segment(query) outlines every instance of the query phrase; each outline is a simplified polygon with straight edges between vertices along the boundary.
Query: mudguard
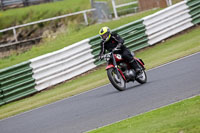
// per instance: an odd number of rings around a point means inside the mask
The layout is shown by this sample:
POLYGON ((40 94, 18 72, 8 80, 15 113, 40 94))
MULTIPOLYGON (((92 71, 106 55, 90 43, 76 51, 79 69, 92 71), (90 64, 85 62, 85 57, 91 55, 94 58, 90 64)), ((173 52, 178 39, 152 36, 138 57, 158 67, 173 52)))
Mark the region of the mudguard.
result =
POLYGON ((145 71, 145 69, 144 65, 145 65, 142 59, 137 59, 139 58, 134 57, 135 61, 136 59, 138 63, 141 64, 141 65, 145 71))
MULTIPOLYGON (((115 68, 113 64, 109 64, 106 68, 106 70, 110 69, 111 68, 115 68)), ((126 81, 126 79, 124 75, 120 69, 118 69, 118 70, 122 76, 125 81, 126 81)))
POLYGON ((106 70, 113 67, 114 69, 114 65, 113 64, 109 64, 106 68, 106 70))

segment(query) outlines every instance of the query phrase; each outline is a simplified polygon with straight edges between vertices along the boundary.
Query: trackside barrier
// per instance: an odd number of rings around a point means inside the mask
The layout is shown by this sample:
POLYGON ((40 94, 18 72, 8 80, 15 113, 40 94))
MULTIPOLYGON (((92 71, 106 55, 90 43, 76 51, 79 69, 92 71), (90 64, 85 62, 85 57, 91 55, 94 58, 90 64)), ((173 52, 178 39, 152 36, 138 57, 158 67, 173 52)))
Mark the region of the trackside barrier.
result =
POLYGON ((152 15, 148 16, 144 18, 144 23, 146 26, 146 33, 148 36, 149 41, 147 42, 151 45, 152 45, 165 39, 171 36, 192 26, 194 25, 191 22, 191 15, 189 14, 189 10, 187 5, 186 4, 186 0, 175 5, 158 12, 152 15))
MULTIPOLYGON (((4 69, 0 69, 0 105, 4 104, 22 97, 27 96, 36 92, 47 88, 72 78, 94 68, 104 62, 96 62, 99 60, 97 58, 100 51, 100 37, 97 35, 91 38, 86 39, 57 51, 41 56, 35 58, 23 63, 4 69)), ((196 24, 200 23, 200 7, 199 9, 200 0, 191 0, 189 1, 184 1, 169 7, 154 14, 143 18, 137 21, 132 22, 112 30, 112 32, 116 32, 123 37, 125 41, 125 45, 133 51, 155 44, 167 38, 196 24)))
POLYGON ((145 25, 143 24, 143 20, 141 19, 142 20, 135 21, 132 23, 130 23, 126 25, 120 27, 113 30, 113 32, 117 32, 125 41, 125 43, 124 43, 130 50, 135 51, 143 48, 147 46, 148 46, 147 40, 148 42, 147 35, 145 33, 145 25))
POLYGON ((27 61, 17 65, 3 69, 0 70, 0 105, 13 101, 22 97, 27 96, 36 92, 38 92, 34 89, 35 85, 35 81, 32 77, 32 68, 29 66, 31 62, 27 61))
POLYGON ((199 24, 200 22, 200 0, 190 0, 192 1, 188 1, 187 4, 189 7, 190 12, 188 13, 191 15, 192 19, 192 23, 195 24, 199 24))
POLYGON ((34 73, 33 77, 36 81, 36 86, 35 88, 39 91, 51 86, 59 83, 64 81, 81 74, 91 69, 96 67, 93 62, 94 62, 93 56, 91 53, 92 50, 89 48, 92 47, 88 44, 89 40, 90 39, 87 39, 69 46, 57 51, 29 60, 33 63, 31 63, 31 67, 33 68, 33 73, 34 73))
POLYGON ((0 86, 0 106, 6 103, 4 101, 3 98, 3 91, 0 86))
MULTIPOLYGON (((145 25, 143 24, 143 20, 137 20, 139 21, 132 22, 128 24, 122 26, 111 31, 118 33, 125 41, 125 45, 133 51, 143 48, 147 46, 148 46, 147 40, 148 41, 147 37, 145 33, 145 25)), ((103 61, 101 62, 98 61, 98 57, 100 50, 100 44, 101 40, 99 36, 98 35, 91 38, 89 43, 92 47, 92 53, 94 56, 95 62, 93 62, 97 65, 103 64, 104 63, 103 61)))

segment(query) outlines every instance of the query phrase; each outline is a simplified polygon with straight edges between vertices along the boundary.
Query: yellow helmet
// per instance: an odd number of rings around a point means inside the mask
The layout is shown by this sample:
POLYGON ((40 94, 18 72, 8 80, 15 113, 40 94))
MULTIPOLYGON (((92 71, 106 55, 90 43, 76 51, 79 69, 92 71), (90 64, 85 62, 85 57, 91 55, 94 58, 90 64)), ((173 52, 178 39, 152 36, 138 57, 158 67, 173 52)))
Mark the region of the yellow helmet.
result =
POLYGON ((110 39, 111 35, 110 29, 107 27, 102 27, 99 32, 99 34, 102 40, 107 41, 110 39))

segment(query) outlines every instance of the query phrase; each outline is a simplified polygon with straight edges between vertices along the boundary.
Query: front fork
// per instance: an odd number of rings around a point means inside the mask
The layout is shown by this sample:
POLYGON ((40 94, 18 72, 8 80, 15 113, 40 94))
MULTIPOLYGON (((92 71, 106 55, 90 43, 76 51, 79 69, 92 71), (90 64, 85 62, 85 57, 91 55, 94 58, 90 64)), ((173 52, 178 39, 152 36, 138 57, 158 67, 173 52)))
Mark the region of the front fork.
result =
POLYGON ((112 52, 112 57, 113 61, 112 59, 113 62, 112 62, 114 66, 114 70, 116 71, 117 77, 119 79, 120 79, 121 75, 126 82, 126 79, 122 72, 117 66, 116 59, 115 61, 114 54, 112 52), (121 74, 120 75, 120 73, 121 73, 121 74))
POLYGON ((116 61, 114 57, 114 54, 112 53, 113 64, 115 69, 114 69, 116 72, 118 80, 120 77, 120 73, 119 73, 116 61))

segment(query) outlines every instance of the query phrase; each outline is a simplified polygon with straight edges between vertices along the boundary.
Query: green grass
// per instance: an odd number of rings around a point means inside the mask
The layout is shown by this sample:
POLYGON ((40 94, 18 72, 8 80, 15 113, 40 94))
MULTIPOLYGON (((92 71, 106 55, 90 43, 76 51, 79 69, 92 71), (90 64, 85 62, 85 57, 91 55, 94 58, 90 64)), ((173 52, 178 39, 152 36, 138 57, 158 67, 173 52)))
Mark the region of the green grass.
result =
POLYGON ((90 132, 91 133, 199 133, 200 131, 200 96, 196 96, 196 97, 182 101, 178 103, 161 108, 153 111, 136 116, 122 121, 111 125, 106 127, 101 128, 90 132))
MULTIPOLYGON (((92 9, 91 8, 90 0, 78 0, 74 1, 68 0, 62 0, 64 1, 52 2, 38 5, 30 6, 22 8, 11 9, 4 11, 0 11, 0 29, 3 29, 11 27, 17 25, 25 24, 31 22, 37 21, 62 15, 71 13, 88 9, 92 9)), ((48 31, 51 33, 56 33, 57 34, 64 31, 70 32, 73 28, 73 30, 77 30, 85 26, 85 22, 84 19, 83 14, 78 14, 80 15, 75 15, 60 19, 41 23, 16 29, 17 34, 18 36, 18 40, 24 40, 24 38, 28 39, 33 38, 40 36, 41 36, 48 31)), ((5 40, 9 39, 9 41, 14 40, 13 34, 12 30, 11 30, 1 33, 0 34, 0 40, 5 42, 4 43, 8 42, 5 40)), ((90 19, 91 13, 92 12, 88 12, 88 21, 90 25, 96 21, 91 18, 90 19)))
POLYGON ((137 20, 154 13, 159 10, 152 10, 154 11, 149 11, 137 14, 132 16, 126 17, 125 17, 122 19, 110 21, 105 23, 92 25, 87 27, 83 27, 74 31, 73 28, 76 28, 76 21, 72 22, 69 24, 72 30, 68 29, 68 32, 57 35, 56 39, 47 39, 45 40, 40 44, 36 46, 34 46, 28 51, 24 53, 20 54, 13 54, 10 56, 6 58, 1 59, 0 62, 0 69, 14 65, 41 55, 58 50, 72 44, 80 41, 87 38, 97 35, 99 30, 102 26, 108 26, 112 29, 136 20, 137 20))
MULTIPOLYGON (((22 112, 42 106, 56 101, 65 98, 78 94, 87 90, 89 90, 106 84, 109 83, 106 73, 105 66, 101 67, 98 68, 98 69, 69 81, 38 93, 31 97, 26 98, 18 101, 7 104, 0 107, 0 119, 1 119, 14 115, 18 114, 22 112), (95 83, 94 81, 95 78, 95 83)), ((164 63, 166 63, 190 54, 195 53, 200 51, 200 40, 199 42, 200 27, 197 27, 192 30, 187 31, 186 34, 178 35, 177 37, 173 38, 170 39, 163 43, 147 48, 136 53, 136 56, 143 59, 144 60, 146 64, 146 68, 149 69, 155 67, 164 63)))
POLYGON ((89 0, 76 0, 76 2, 75 2, 71 0, 63 0, 63 1, 48 3, 37 5, 21 8, 11 9, 4 11, 0 11, 0 29, 2 29, 7 28, 11 26, 18 25, 34 21, 42 20, 43 19, 53 17, 60 15, 66 14, 83 10, 92 8, 91 7, 90 2, 89 0))

